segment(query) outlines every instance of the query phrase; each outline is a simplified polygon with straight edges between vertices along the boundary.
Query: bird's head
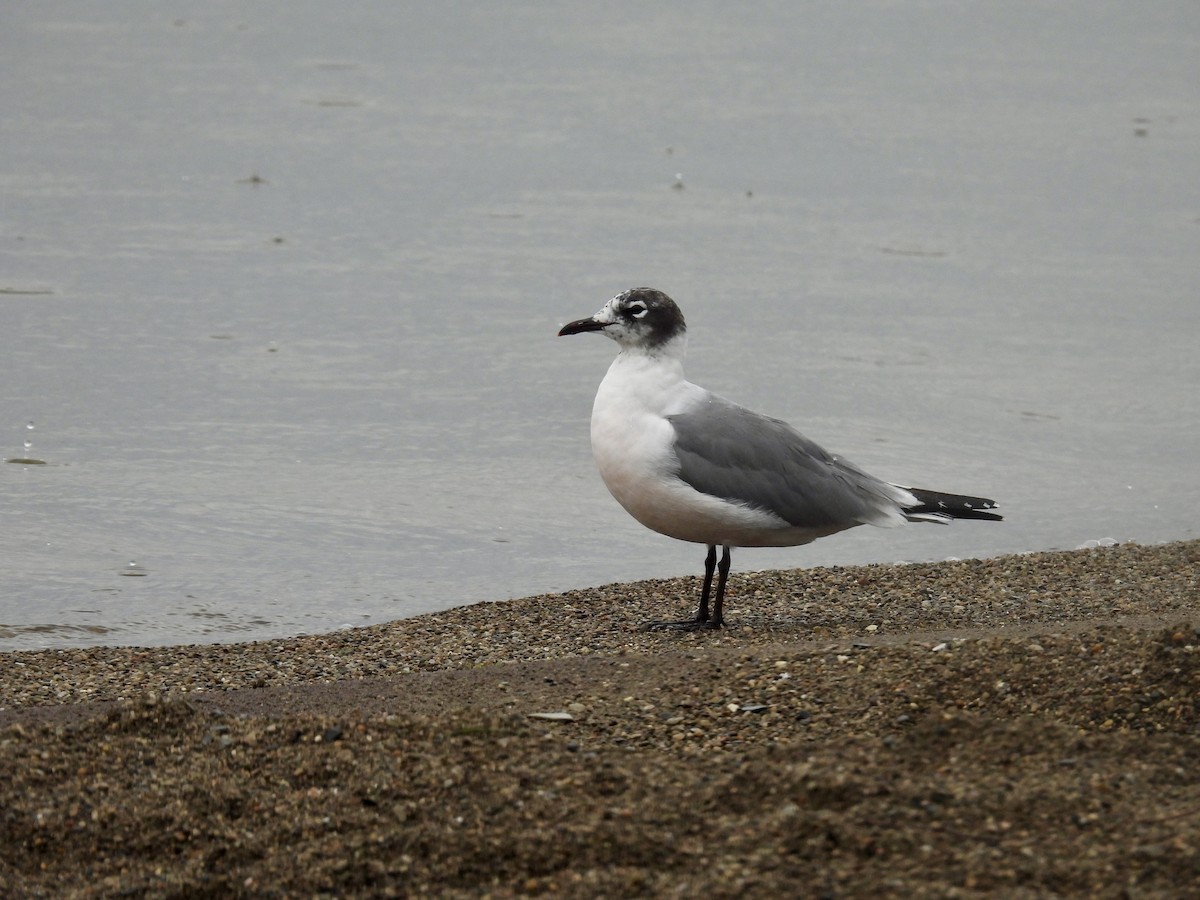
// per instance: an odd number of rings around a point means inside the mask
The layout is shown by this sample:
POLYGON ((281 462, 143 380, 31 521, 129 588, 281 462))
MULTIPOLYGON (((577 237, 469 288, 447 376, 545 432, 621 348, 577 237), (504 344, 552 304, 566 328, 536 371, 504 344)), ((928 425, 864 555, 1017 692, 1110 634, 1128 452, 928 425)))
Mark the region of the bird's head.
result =
POLYGON ((653 352, 684 336, 686 327, 683 315, 673 300, 663 292, 650 288, 642 287, 623 292, 614 297, 595 315, 568 323, 559 330, 559 336, 598 331, 616 341, 623 349, 653 352))

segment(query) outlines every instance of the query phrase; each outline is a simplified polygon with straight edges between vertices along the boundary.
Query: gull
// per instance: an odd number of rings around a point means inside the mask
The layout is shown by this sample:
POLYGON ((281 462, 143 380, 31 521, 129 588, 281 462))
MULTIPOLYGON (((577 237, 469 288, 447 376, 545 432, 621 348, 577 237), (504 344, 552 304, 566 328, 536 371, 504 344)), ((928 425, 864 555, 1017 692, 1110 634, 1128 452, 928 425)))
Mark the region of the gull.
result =
POLYGON ((683 367, 687 336, 684 317, 675 302, 662 291, 644 287, 619 293, 594 315, 564 324, 558 336, 598 331, 618 343, 619 350, 596 394, 591 417, 591 442, 595 461, 605 485, 620 505, 644 526, 675 539, 708 545, 699 608, 691 620, 648 623, 647 629, 714 629, 724 625, 723 604, 732 547, 794 547, 863 524, 894 526, 910 521, 947 523, 954 519, 1001 520, 993 500, 903 486, 880 480, 841 457, 833 455, 780 420, 748 410, 686 380, 683 367), (719 575, 711 612, 709 604, 714 569, 719 575))

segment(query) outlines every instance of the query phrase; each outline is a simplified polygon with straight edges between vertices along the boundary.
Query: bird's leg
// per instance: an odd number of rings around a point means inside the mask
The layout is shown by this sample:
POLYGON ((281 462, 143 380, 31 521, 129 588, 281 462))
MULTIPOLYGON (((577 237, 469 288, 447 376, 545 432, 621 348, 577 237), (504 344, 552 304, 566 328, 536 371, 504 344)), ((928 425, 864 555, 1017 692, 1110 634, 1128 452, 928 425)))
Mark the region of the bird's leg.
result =
POLYGON ((710 592, 716 561, 716 545, 709 545, 705 561, 705 573, 699 605, 695 619, 696 623, 703 624, 709 621, 709 602, 710 592))
POLYGON ((723 593, 730 563, 728 546, 724 548, 719 577, 715 610, 715 616, 710 617, 709 600, 714 572, 718 570, 717 564, 716 545, 709 545, 705 561, 705 573, 699 606, 695 618, 679 621, 656 621, 645 624, 644 630, 690 630, 707 629, 720 627, 722 620, 723 593))
MULTIPOLYGON (((730 546, 724 545, 721 559, 718 569, 719 574, 712 618, 708 625, 714 628, 723 627, 723 604, 726 585, 731 563, 730 546)), ((710 565, 706 579, 705 601, 707 598, 707 590, 708 582, 711 578, 711 567, 710 565)), ((715 557, 715 547, 710 547, 709 558, 710 563, 715 557)), ((702 610, 707 614, 706 604, 702 602, 702 610)))

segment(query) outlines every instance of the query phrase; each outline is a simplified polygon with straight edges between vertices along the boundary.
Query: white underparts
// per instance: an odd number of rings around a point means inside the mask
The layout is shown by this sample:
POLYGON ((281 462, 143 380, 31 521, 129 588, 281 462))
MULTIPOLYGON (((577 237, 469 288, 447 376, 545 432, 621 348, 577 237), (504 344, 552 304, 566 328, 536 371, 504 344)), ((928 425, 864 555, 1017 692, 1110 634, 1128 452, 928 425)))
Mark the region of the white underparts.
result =
POLYGON ((796 528, 770 511, 700 493, 678 477, 678 462, 673 453, 674 429, 667 417, 685 412, 702 402, 707 392, 684 379, 681 361, 684 341, 680 337, 652 355, 636 351, 622 351, 613 362, 596 395, 591 422, 591 442, 598 469, 612 496, 639 522, 657 532, 685 541, 733 546, 795 546, 838 531, 852 524, 824 529, 796 528))

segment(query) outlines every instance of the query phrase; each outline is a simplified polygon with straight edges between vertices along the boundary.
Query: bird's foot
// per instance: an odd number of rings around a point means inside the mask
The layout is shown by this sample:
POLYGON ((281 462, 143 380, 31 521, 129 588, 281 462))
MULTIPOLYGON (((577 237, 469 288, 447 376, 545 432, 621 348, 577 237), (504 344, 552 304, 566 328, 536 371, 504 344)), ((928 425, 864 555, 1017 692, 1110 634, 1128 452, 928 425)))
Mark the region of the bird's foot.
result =
POLYGON ((654 621, 646 623, 642 626, 642 630, 651 632, 670 631, 688 631, 715 630, 722 627, 722 623, 714 620, 707 620, 689 619, 677 621, 654 621))

